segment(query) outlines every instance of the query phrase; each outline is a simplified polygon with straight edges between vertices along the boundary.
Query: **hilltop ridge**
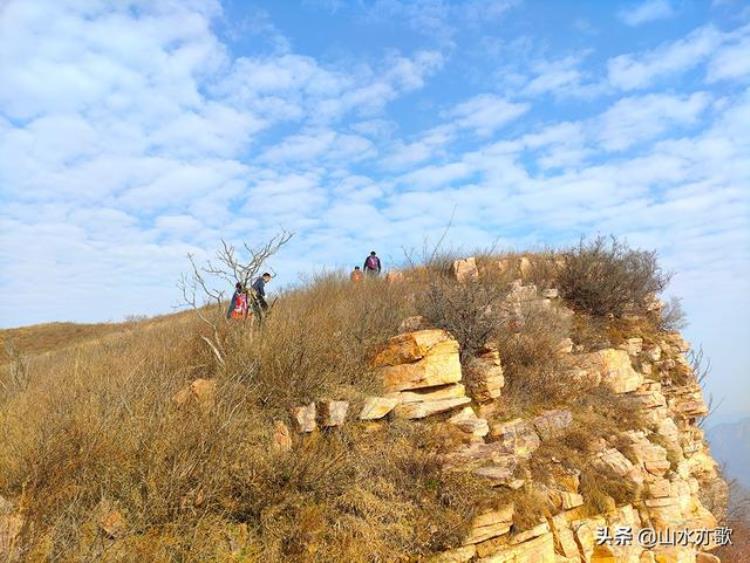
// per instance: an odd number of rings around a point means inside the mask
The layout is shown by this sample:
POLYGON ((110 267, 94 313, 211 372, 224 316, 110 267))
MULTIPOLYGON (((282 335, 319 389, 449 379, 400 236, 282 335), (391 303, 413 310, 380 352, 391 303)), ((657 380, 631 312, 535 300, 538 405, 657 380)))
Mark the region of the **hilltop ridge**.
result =
POLYGON ((681 546, 596 544, 598 528, 715 529, 724 519, 727 489, 697 424, 708 412, 686 343, 655 292, 664 282, 650 255, 628 251, 590 255, 590 247, 569 252, 442 259, 356 284, 334 273, 282 295, 262 328, 243 322, 224 322, 216 340, 223 352, 221 363, 205 344, 207 325, 190 312, 174 323, 167 317, 141 331, 137 322, 114 337, 14 359, 4 367, 0 417, 5 439, 0 447, 0 495, 4 496, 0 548, 12 558, 185 559, 350 561, 430 559, 437 561, 705 561, 716 540, 681 546))

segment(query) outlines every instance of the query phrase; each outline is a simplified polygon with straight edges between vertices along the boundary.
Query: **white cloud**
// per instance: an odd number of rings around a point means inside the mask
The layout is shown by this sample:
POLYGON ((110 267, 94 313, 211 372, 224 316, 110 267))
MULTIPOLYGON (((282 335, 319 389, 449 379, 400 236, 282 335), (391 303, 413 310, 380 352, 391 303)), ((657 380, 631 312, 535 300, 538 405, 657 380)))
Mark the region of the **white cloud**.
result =
POLYGON ((696 30, 684 39, 669 43, 639 56, 629 55, 620 55, 608 60, 608 73, 610 82, 616 87, 625 90, 647 87, 657 78, 683 71, 696 66, 710 54, 721 43, 721 33, 711 26, 696 30))
POLYGON ((611 85, 622 90, 631 90, 649 87, 660 79, 686 72, 707 62, 709 63, 708 76, 709 82, 725 78, 736 78, 748 72, 743 58, 747 53, 747 39, 750 35, 750 24, 724 33, 712 25, 707 25, 696 29, 683 38, 665 43, 654 49, 640 53, 619 55, 608 60, 608 79, 611 85))
POLYGON ((673 131, 673 127, 695 124, 708 106, 711 100, 710 96, 703 91, 684 96, 663 94, 651 94, 643 96, 622 98, 598 118, 596 136, 607 150, 622 150, 655 137, 667 131, 673 131))
POLYGON ((530 104, 511 102, 504 98, 491 94, 481 94, 459 104, 446 113, 447 117, 453 118, 453 122, 460 127, 474 130, 479 135, 489 135, 502 126, 526 113, 530 109, 530 104))
POLYGON ((658 20, 672 17, 676 13, 673 6, 669 0, 645 0, 645 1, 618 12, 618 17, 625 23, 630 26, 636 26, 658 20))
POLYGON ((716 82, 722 80, 726 80, 747 79, 750 75, 750 37, 749 35, 736 43, 729 44, 719 50, 709 63, 708 70, 708 82, 716 82))

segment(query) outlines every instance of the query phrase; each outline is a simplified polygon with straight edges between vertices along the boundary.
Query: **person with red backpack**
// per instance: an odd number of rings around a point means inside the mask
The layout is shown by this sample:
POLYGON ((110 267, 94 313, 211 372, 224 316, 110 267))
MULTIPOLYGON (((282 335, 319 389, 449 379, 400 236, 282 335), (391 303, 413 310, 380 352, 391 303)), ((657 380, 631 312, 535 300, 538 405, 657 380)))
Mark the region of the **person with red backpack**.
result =
POLYGON ((370 255, 366 259, 364 263, 363 269, 365 273, 372 276, 376 276, 380 274, 381 270, 381 262, 375 251, 371 251, 370 255))

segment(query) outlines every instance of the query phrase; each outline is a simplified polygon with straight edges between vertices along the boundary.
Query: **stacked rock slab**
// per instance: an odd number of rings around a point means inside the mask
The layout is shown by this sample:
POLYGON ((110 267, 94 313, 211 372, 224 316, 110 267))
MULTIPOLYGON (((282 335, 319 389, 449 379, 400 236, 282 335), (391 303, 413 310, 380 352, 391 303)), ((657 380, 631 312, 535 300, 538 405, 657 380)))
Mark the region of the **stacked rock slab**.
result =
POLYGON ((487 343, 479 352, 476 357, 471 359, 466 369, 465 380, 469 393, 473 399, 480 403, 488 403, 501 396, 501 391, 505 383, 503 371, 497 346, 492 343, 487 343))
POLYGON ((453 410, 471 402, 470 398, 466 396, 464 387, 461 383, 462 377, 458 342, 445 331, 438 329, 430 329, 403 333, 390 339, 385 346, 373 359, 372 364, 383 381, 383 386, 387 393, 386 398, 396 402, 394 411, 396 416, 411 419, 420 419, 432 415, 453 410))

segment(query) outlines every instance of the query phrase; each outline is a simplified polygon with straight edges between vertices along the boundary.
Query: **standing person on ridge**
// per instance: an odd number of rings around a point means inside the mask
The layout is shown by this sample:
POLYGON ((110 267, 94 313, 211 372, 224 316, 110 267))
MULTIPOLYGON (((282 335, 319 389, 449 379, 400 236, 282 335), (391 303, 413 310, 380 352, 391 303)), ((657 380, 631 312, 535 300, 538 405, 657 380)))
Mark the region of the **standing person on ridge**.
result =
POLYGON ((357 283, 361 282, 363 278, 363 274, 359 266, 355 266, 354 270, 352 271, 350 275, 350 279, 352 282, 357 283))
POLYGON ((251 286, 253 290, 254 295, 253 295, 255 304, 262 312, 266 312, 268 309, 268 305, 265 299, 266 294, 265 291, 265 285, 271 281, 272 277, 269 272, 264 273, 253 282, 251 286))
POLYGON ((375 251, 371 251, 370 255, 365 260, 363 268, 366 274, 373 276, 379 275, 381 271, 381 262, 375 251))

